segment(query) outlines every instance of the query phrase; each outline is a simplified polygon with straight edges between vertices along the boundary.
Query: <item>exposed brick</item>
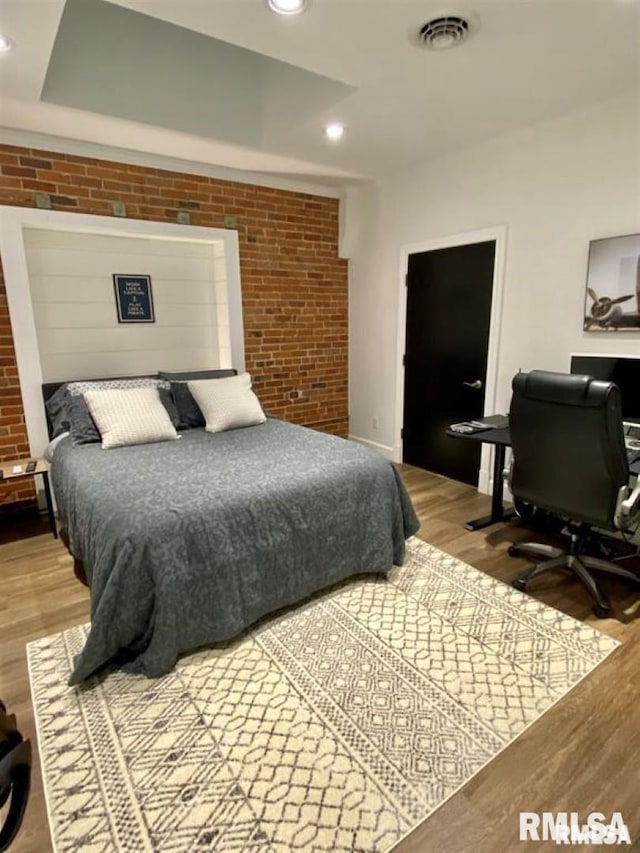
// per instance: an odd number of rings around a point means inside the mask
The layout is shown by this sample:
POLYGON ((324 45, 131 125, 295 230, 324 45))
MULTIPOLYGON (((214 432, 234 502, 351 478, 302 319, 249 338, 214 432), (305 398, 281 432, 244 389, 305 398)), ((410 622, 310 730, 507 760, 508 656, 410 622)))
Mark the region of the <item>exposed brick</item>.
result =
POLYGON ((53 204, 64 206, 78 206, 78 199, 63 195, 54 194, 50 196, 53 204))
POLYGON ((28 156, 20 156, 20 164, 23 166, 30 167, 38 169, 45 169, 49 170, 52 168, 52 164, 50 160, 40 159, 28 156))
POLYGON ((34 180, 26 178, 23 181, 23 188, 27 190, 32 190, 36 192, 43 192, 51 194, 55 193, 57 189, 57 185, 53 183, 40 180, 34 180))
POLYGON ((37 174, 35 168, 30 167, 7 165, 2 164, 2 174, 4 175, 25 178, 25 177, 36 178, 37 174))

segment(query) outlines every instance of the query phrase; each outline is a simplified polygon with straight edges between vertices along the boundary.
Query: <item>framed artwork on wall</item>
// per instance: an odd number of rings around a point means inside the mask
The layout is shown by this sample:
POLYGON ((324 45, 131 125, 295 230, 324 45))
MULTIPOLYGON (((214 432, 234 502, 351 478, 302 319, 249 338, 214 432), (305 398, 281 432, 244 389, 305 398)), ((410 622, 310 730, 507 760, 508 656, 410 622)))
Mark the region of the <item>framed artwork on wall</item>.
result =
POLYGON ((635 234, 611 238, 598 239, 590 241, 585 304, 584 331, 640 331, 640 234, 635 234))
POLYGON ((113 274, 118 318, 118 323, 154 323, 155 321, 150 275, 137 275, 113 274))

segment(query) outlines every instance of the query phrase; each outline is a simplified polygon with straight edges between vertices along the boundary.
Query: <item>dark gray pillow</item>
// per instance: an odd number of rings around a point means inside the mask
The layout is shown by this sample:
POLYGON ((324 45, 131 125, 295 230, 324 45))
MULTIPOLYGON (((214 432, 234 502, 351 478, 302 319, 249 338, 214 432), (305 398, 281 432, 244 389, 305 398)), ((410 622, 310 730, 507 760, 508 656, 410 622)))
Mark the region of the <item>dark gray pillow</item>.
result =
MULTIPOLYGON (((67 410, 70 424, 69 428, 73 442, 79 444, 101 442, 101 436, 82 394, 67 396, 67 410)), ((180 420, 178 412, 169 389, 159 388, 158 391, 160 399, 166 410, 174 427, 178 430, 180 420)))
POLYGON ((174 428, 179 429, 180 417, 170 389, 158 388, 159 396, 161 401, 168 413, 174 428))
POLYGON ((174 401, 179 414, 180 422, 180 429, 187 429, 201 427, 205 427, 205 421, 201 411, 190 392, 186 382, 171 382, 171 388, 174 401))
POLYGON ((66 384, 62 384, 45 403, 45 407, 51 429, 51 440, 70 430, 70 423, 67 409, 68 397, 66 384))
POLYGON ((201 427, 205 427, 205 420, 199 408, 189 390, 187 384, 189 380, 220 378, 226 378, 237 374, 236 369, 214 369, 210 370, 174 372, 159 372, 158 377, 171 382, 171 390, 179 418, 179 425, 176 429, 185 429, 201 427))
POLYGON ((68 395, 67 409, 69 418, 71 438, 74 444, 82 444, 100 442, 101 438, 100 434, 91 415, 83 395, 68 395))

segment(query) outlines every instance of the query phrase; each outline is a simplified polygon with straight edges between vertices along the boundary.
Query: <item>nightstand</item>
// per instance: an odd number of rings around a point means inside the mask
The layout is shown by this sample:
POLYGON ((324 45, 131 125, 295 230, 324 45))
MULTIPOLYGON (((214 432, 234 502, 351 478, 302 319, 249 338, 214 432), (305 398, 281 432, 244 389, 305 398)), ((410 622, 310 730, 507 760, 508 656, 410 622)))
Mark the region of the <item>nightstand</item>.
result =
POLYGON ((49 467, 47 461, 41 458, 27 459, 21 459, 11 460, 0 463, 0 469, 2 472, 2 479, 0 479, 0 483, 18 479, 22 479, 41 475, 44 487, 47 511, 50 527, 54 537, 58 538, 57 530, 49 479, 49 467), (28 472, 26 470, 27 466, 30 461, 35 461, 36 465, 35 470, 28 472))

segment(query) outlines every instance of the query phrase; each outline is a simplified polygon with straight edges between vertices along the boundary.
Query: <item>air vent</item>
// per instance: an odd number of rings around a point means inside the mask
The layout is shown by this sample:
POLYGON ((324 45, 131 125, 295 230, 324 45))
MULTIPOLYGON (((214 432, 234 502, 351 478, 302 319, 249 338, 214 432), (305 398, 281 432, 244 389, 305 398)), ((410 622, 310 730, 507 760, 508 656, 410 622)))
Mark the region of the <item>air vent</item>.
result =
POLYGON ((468 14, 442 13, 433 17, 422 26, 414 37, 415 42, 420 45, 432 50, 445 50, 456 46, 468 39, 478 26, 478 19, 474 16, 468 14))

